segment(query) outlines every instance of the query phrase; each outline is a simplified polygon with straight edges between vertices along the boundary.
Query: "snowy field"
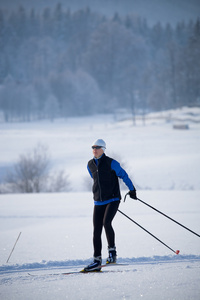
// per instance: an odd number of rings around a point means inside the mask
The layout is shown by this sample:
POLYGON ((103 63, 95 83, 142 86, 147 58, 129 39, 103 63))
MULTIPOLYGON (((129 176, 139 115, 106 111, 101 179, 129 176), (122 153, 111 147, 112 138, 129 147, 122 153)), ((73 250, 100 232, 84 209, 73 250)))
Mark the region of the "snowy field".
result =
MULTIPOLYGON (((119 116, 101 116, 69 119, 64 121, 28 123, 30 124, 0 124, 0 166, 3 171, 13 164, 21 153, 32 149, 39 141, 49 146, 53 168, 64 168, 69 175, 71 186, 71 192, 56 194, 0 195, 0 300, 59 299, 97 299, 152 299, 187 300, 200 298, 200 242, 199 237, 179 226, 140 202, 127 198, 126 202, 120 204, 120 209, 174 250, 180 250, 180 254, 176 255, 170 250, 118 212, 113 224, 116 232, 116 243, 118 254, 118 261, 129 265, 105 268, 102 273, 87 274, 61 275, 62 272, 79 270, 92 261, 92 217, 93 203, 92 196, 85 184, 88 177, 86 165, 92 154, 90 146, 95 138, 104 138, 107 143, 107 154, 117 158, 123 162, 138 190, 138 197, 194 231, 200 234, 200 134, 200 110, 184 109, 149 116, 145 126, 138 119, 134 127, 131 120, 119 120, 119 116), (185 123, 189 125, 189 130, 174 130, 172 124, 185 123), (20 232, 21 236, 8 263, 6 262, 20 232)), ((103 261, 107 256, 107 244, 103 233, 103 261)), ((124 189, 122 193, 123 197, 128 190, 124 189)))

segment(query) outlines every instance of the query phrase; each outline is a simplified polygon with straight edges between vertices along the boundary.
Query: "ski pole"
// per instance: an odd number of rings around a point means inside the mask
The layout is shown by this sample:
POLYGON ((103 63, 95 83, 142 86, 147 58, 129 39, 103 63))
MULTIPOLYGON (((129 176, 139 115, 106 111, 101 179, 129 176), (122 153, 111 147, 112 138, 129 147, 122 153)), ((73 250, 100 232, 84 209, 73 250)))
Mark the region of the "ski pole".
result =
POLYGON ((135 221, 132 219, 127 215, 118 209, 119 212, 130 220, 145 231, 146 232, 149 234, 165 246, 173 252, 178 255, 180 252, 179 250, 174 251, 176 250, 174 250, 159 239, 154 235, 147 230, 135 221))
POLYGON ((199 238, 200 236, 200 235, 190 229, 177 221, 165 214, 157 209, 150 205, 138 198, 136 199, 138 200, 144 204, 155 210, 157 212, 161 214, 177 224, 189 231, 194 234, 198 236, 199 238))
MULTIPOLYGON (((200 236, 200 235, 190 229, 177 221, 165 214, 154 207, 150 205, 138 198, 136 199, 138 200, 144 204, 150 207, 151 208, 164 216, 177 224, 182 227, 194 234, 198 236, 199 238, 200 236)), ((126 199, 126 196, 130 193, 127 193, 124 198, 124 203, 126 199)))
POLYGON ((19 239, 21 234, 21 232, 20 232, 16 241, 9 256, 6 263, 8 263, 9 260, 12 254, 19 239))

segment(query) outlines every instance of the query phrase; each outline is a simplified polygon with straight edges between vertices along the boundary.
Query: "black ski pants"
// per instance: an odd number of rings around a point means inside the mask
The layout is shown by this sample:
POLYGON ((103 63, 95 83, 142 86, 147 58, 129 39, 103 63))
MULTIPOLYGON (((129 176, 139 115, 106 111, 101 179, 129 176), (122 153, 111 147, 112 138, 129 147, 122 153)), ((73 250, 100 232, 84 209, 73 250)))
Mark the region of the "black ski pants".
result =
POLYGON ((93 239, 94 253, 94 257, 101 256, 102 244, 101 236, 103 227, 104 227, 108 244, 108 246, 112 248, 113 247, 115 246, 115 233, 112 226, 112 221, 118 209, 120 202, 121 201, 116 201, 103 205, 96 205, 94 206, 93 217, 93 239))

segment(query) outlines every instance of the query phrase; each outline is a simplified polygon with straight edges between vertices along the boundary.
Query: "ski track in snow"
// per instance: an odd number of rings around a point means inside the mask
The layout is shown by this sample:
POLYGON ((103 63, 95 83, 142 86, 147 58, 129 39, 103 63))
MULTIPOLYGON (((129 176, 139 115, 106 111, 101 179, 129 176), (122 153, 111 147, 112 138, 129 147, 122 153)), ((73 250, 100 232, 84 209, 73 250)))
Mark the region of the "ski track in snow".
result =
POLYGON ((61 272, 80 271, 82 265, 88 264, 88 260, 51 261, 39 263, 6 266, 2 266, 0 270, 0 295, 2 300, 7 300, 48 299, 52 300, 57 299, 66 299, 75 300, 79 299, 100 300, 124 299, 172 300, 198 300, 200 293, 199 283, 200 269, 199 263, 200 261, 200 256, 196 255, 170 256, 141 257, 139 258, 120 259, 117 261, 130 264, 127 266, 111 267, 100 273, 90 273, 84 274, 78 273, 65 276, 61 272))
MULTIPOLYGON (((44 261, 40 263, 39 262, 23 264, 8 265, 4 265, 0 266, 0 275, 11 273, 20 272, 36 271, 59 269, 63 269, 77 268, 81 268, 85 266, 91 262, 91 258, 86 260, 78 260, 56 261, 44 261)), ((154 264, 177 263, 183 263, 181 262, 188 263, 186 262, 193 263, 200 262, 200 255, 170 255, 168 256, 157 256, 149 257, 127 258, 118 258, 118 263, 127 264, 130 266, 136 266, 146 264, 150 264, 154 265, 154 264)))

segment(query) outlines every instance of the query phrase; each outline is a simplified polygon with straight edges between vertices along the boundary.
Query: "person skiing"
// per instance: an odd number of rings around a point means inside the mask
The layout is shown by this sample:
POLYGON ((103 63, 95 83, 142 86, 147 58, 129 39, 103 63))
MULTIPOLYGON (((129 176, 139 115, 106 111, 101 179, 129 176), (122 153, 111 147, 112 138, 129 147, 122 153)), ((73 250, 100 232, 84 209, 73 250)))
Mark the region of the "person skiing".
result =
POLYGON ((92 145, 94 158, 88 161, 87 168, 93 180, 93 197, 94 201, 93 220, 93 247, 94 249, 93 262, 83 269, 85 272, 94 271, 100 271, 102 262, 101 249, 102 251, 102 243, 101 236, 103 227, 104 227, 108 244, 108 257, 106 262, 107 264, 116 263, 117 257, 115 242, 115 233, 112 226, 112 222, 120 204, 121 196, 118 177, 122 179, 128 188, 130 197, 137 200, 136 190, 131 180, 126 172, 116 160, 105 155, 106 144, 103 139, 97 139, 92 145))

